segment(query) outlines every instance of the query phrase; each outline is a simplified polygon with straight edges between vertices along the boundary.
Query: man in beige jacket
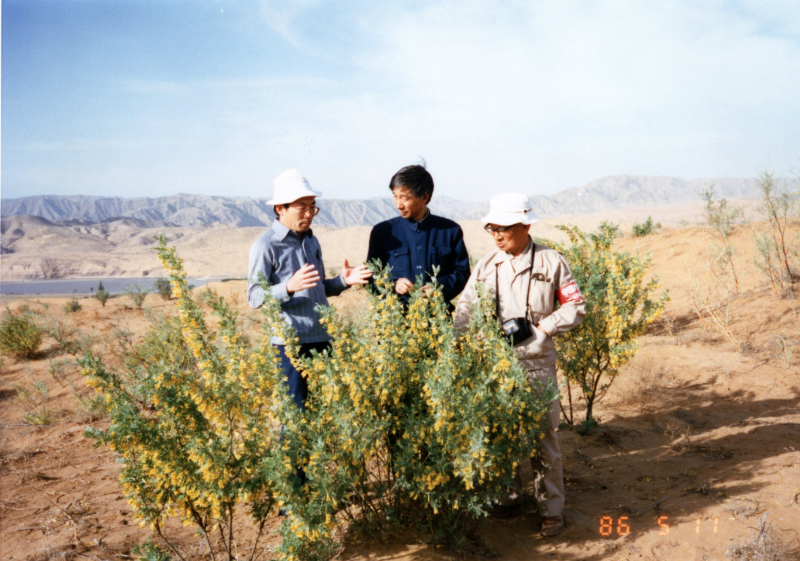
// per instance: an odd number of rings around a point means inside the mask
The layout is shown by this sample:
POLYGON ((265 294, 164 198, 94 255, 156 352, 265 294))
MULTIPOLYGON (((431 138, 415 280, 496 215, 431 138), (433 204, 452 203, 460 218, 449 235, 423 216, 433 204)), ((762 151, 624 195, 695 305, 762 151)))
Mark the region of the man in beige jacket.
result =
MULTIPOLYGON (((515 345, 515 350, 532 386, 537 389, 540 383, 557 387, 555 368, 557 359, 552 337, 575 327, 581 322, 586 313, 584 300, 562 255, 551 248, 533 243, 529 235, 530 225, 538 220, 532 212, 531 203, 524 194, 508 193, 492 198, 489 215, 482 219, 487 231, 493 236, 498 249, 490 252, 478 262, 457 304, 455 319, 456 326, 461 330, 466 329, 476 296, 476 283, 481 282, 497 297, 499 321, 506 332, 521 328, 523 334, 530 328, 531 335, 515 345), (518 318, 515 326, 512 320, 518 318)), ((563 530, 564 491, 561 454, 556 433, 560 418, 560 402, 556 398, 547 413, 548 428, 531 462, 535 478, 535 494, 542 520, 542 534, 553 537, 563 530)), ((497 501, 500 508, 507 509, 522 503, 522 483, 518 467, 514 476, 514 485, 509 495, 497 501)))

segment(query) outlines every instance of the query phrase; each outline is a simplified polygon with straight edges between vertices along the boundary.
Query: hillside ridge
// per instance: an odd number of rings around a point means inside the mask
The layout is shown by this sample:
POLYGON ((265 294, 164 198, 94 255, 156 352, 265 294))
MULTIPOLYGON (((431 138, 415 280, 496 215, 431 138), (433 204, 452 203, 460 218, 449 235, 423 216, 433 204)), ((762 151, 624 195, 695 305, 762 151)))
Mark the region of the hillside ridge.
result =
MULTIPOLYGON (((129 218, 140 227, 158 227, 221 226, 242 227, 267 226, 273 222, 274 215, 267 198, 233 197, 185 194, 145 198, 106 197, 79 195, 40 195, 2 200, 2 217, 21 216, 37 216, 59 225, 88 225, 129 218)), ((543 217, 554 217, 567 214, 580 214, 639 207, 681 204, 699 200, 701 191, 712 186, 717 196, 729 198, 749 198, 757 196, 758 188, 756 179, 720 178, 685 180, 679 178, 633 175, 618 175, 605 177, 549 196, 531 195, 534 211, 543 217)), ((390 197, 367 199, 319 199, 320 214, 315 220, 316 225, 334 228, 343 228, 362 225, 369 226, 398 215, 390 197)), ((433 213, 455 220, 477 220, 488 211, 488 202, 465 202, 450 197, 434 195, 430 206, 433 213)))

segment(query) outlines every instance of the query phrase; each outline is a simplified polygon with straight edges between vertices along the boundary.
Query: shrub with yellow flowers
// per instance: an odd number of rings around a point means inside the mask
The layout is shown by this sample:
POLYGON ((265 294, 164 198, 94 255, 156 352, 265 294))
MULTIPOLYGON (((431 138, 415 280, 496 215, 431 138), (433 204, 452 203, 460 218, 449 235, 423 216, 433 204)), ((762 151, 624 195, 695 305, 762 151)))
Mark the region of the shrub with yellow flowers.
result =
MULTIPOLYGON (((559 250, 567 260, 574 278, 585 298, 587 313, 582 323, 576 328, 554 339, 558 357, 558 366, 568 383, 577 384, 587 408, 584 425, 587 429, 594 425, 594 406, 606 393, 618 374, 621 366, 630 360, 638 349, 637 339, 663 311, 669 299, 666 289, 660 296, 655 293, 660 286, 657 277, 645 282, 649 258, 611 249, 618 229, 615 225, 603 222, 596 233, 585 233, 576 227, 558 226, 560 230, 566 233, 571 243, 568 247, 546 240, 541 243, 559 250)), ((572 401, 568 410, 572 416, 572 401)))
POLYGON ((356 324, 347 322, 333 308, 321 309, 322 320, 332 338, 330 349, 307 360, 293 358, 310 383, 306 413, 284 418, 284 467, 301 466, 307 477, 305 485, 281 488, 294 531, 284 535, 284 547, 296 552, 322 536, 328 537, 339 519, 380 528, 402 519, 421 523, 443 540, 461 538, 464 522, 484 514, 493 501, 510 487, 513 471, 519 461, 531 452, 543 428, 545 407, 556 393, 533 391, 495 319, 493 301, 486 295, 480 298, 467 331, 459 337, 438 286, 429 291, 417 286, 405 308, 393 288, 387 271, 376 271, 375 290, 369 296, 364 318, 356 324))
POLYGON ((102 392, 109 406, 110 427, 87 432, 122 455, 122 487, 139 520, 150 525, 174 555, 182 556, 163 531, 166 518, 174 516, 198 527, 212 553, 224 549, 229 560, 235 555, 234 512, 245 504, 258 531, 250 553, 252 557, 270 511, 283 510, 281 557, 288 560, 325 559, 335 554, 337 533, 355 524, 380 529, 399 522, 419 523, 447 541, 461 536, 466 522, 484 514, 494 499, 508 490, 516 463, 531 453, 543 428, 544 413, 555 392, 534 392, 495 320, 493 299, 482 293, 466 332, 457 334, 440 289, 424 290, 417 285, 406 307, 394 292, 387 271, 378 272, 362 318, 355 324, 332 308, 320 308, 321 320, 332 337, 330 348, 305 359, 298 356, 298 342, 268 290, 263 307, 265 331, 259 346, 253 346, 237 325, 237 314, 218 296, 205 298, 218 318, 213 329, 189 291, 181 260, 161 235, 157 249, 170 278, 178 317, 157 320, 142 342, 126 355, 123 368, 111 372, 96 355, 88 354, 80 361, 90 384, 102 392), (274 347, 269 342, 270 334, 280 335, 292 360, 308 380, 309 398, 301 411, 287 392, 274 347))
MULTIPOLYGON (((162 235, 156 250, 169 273, 179 316, 157 320, 142 342, 126 353, 119 372, 106 368, 100 358, 88 352, 80 362, 88 382, 106 397, 111 423, 107 429, 87 429, 87 435, 122 455, 121 484, 136 517, 144 524, 149 524, 177 558, 184 558, 164 533, 166 518, 175 516, 198 527, 207 542, 211 555, 223 548, 229 560, 235 557, 234 513, 239 505, 246 505, 258 530, 251 550, 254 554, 268 515, 275 501, 274 479, 265 460, 281 436, 273 412, 274 393, 282 393, 274 350, 265 337, 263 344, 255 349, 237 326, 237 314, 218 296, 207 299, 218 319, 218 327, 212 331, 188 288, 182 263, 174 248, 168 248, 162 235)), ((279 317, 277 305, 267 303, 268 314, 279 317)))

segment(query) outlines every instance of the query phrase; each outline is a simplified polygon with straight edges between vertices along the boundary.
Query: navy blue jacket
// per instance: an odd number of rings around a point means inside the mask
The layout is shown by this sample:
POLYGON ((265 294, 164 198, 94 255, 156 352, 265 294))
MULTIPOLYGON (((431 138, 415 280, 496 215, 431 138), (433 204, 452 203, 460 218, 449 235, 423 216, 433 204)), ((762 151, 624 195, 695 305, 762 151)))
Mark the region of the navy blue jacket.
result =
MULTIPOLYGON (((442 287, 444 299, 448 303, 462 292, 470 276, 469 257, 463 239, 463 233, 461 227, 453 221, 429 213, 422 221, 418 222, 398 217, 377 224, 372 230, 370 237, 367 262, 377 259, 381 262, 381 267, 390 264, 392 280, 396 282, 399 278, 406 278, 415 283, 421 275, 423 284, 430 283, 434 265, 439 267, 438 282, 442 287)), ((408 301, 408 294, 402 297, 404 303, 408 301)))

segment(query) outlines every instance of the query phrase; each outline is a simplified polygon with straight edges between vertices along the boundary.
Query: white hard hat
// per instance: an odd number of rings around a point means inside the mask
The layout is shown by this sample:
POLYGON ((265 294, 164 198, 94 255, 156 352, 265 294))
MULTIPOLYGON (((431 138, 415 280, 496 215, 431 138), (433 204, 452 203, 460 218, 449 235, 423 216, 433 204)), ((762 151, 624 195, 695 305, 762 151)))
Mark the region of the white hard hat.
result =
POLYGON ((523 224, 532 224, 540 219, 538 216, 532 212, 532 205, 527 196, 521 193, 505 193, 493 197, 490 201, 490 211, 488 215, 481 219, 481 222, 488 224, 495 224, 501 226, 508 226, 520 223, 523 224))
POLYGON ((274 189, 273 198, 266 204, 273 205, 288 204, 306 196, 320 197, 321 193, 312 190, 307 180, 295 169, 289 169, 278 175, 274 181, 274 189))

